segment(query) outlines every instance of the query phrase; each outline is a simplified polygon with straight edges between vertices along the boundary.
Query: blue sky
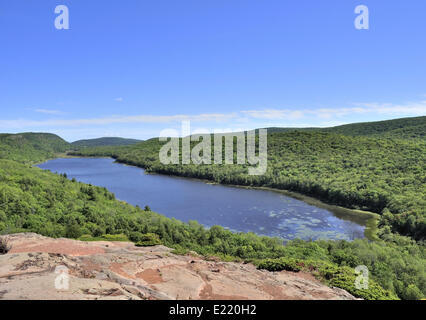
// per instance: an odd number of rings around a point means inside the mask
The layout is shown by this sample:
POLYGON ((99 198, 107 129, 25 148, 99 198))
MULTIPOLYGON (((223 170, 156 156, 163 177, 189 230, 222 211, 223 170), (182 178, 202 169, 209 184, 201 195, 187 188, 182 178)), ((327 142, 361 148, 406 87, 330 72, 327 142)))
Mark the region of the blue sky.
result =
POLYGON ((399 0, 300 0, 296 1, 274 0, 161 0, 91 1, 75 0, 1 0, 0 5, 0 132, 40 131, 57 133, 69 141, 102 136, 123 136, 143 139, 159 135, 160 131, 167 128, 180 128, 180 120, 190 120, 192 128, 235 130, 271 126, 327 126, 353 122, 378 120, 426 114, 426 2, 422 0, 403 1, 399 0), (370 30, 358 30, 354 28, 355 7, 361 4, 368 6, 370 15, 370 30), (56 5, 68 5, 70 17, 70 30, 57 30, 54 25, 56 5))

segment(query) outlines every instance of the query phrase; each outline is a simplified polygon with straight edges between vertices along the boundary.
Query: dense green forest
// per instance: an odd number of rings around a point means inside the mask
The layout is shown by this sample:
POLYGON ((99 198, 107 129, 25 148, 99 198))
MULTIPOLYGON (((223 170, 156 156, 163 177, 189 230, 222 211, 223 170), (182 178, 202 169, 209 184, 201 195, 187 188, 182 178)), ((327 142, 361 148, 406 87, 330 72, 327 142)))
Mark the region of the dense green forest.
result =
POLYGON ((162 146, 156 138, 132 146, 87 148, 73 154, 104 156, 112 156, 123 162, 140 166, 150 171, 209 179, 224 183, 268 186, 296 191, 347 207, 366 209, 380 213, 381 217, 377 241, 362 239, 351 241, 293 241, 283 244, 281 239, 262 237, 249 233, 233 233, 217 226, 207 229, 195 222, 185 223, 151 212, 148 206, 143 209, 116 200, 113 194, 102 188, 88 185, 31 166, 31 164, 50 158, 56 153, 72 148, 57 136, 45 134, 0 135, 0 233, 22 232, 30 231, 53 237, 65 237, 85 239, 128 239, 140 245, 164 244, 176 249, 176 253, 185 253, 190 250, 206 256, 216 256, 226 260, 250 261, 266 270, 307 270, 330 285, 345 289, 357 296, 368 299, 418 299, 426 297, 426 253, 424 241, 425 229, 425 141, 421 139, 397 139, 390 137, 354 137, 350 135, 312 131, 287 130, 268 135, 268 170, 266 176, 247 176, 247 166, 214 165, 208 166, 180 165, 164 166, 158 162, 158 149, 162 146), (359 290, 354 287, 355 273, 353 267, 362 264, 368 266, 371 280, 369 290, 359 290), (401 235, 395 232, 411 236, 417 240, 401 235))
POLYGON ((64 152, 70 149, 68 143, 57 135, 45 133, 22 133, 20 134, 0 134, 0 159, 6 159, 29 163, 36 163, 55 156, 55 154, 64 152))
POLYGON ((426 195, 426 139, 399 139, 378 137, 348 136, 339 134, 320 132, 288 131, 268 134, 268 168, 266 174, 259 176, 249 176, 247 165, 162 165, 157 154, 164 143, 155 138, 133 146, 113 148, 109 147, 87 149, 71 153, 75 155, 92 156, 112 156, 120 162, 145 168, 149 172, 153 172, 212 180, 219 183, 249 186, 263 186, 293 191, 317 198, 329 203, 346 207, 370 211, 381 214, 381 226, 394 232, 410 236, 417 240, 424 240, 426 235, 426 195))
POLYGON ((386 137, 398 139, 414 139, 412 138, 426 139, 426 116, 421 117, 405 118, 400 119, 381 121, 349 124, 335 127, 321 129, 325 132, 330 132, 354 136, 365 136, 386 137))
POLYGON ((295 131, 293 130, 304 131, 326 132, 354 136, 360 136, 383 137, 402 139, 426 139, 426 116, 421 117, 404 118, 391 120, 373 122, 357 123, 350 124, 326 128, 268 128, 268 133, 295 131))
POLYGON ((6 233, 19 232, 33 232, 52 237, 64 237, 88 239, 129 239, 140 245, 161 243, 176 249, 176 253, 184 253, 190 250, 206 256, 217 256, 225 260, 235 260, 250 261, 268 270, 290 270, 287 265, 290 259, 296 266, 292 270, 305 269, 315 274, 326 283, 343 288, 357 296, 370 299, 402 298, 409 299, 423 298, 426 291, 425 264, 426 253, 424 248, 408 238, 387 233, 388 241, 369 242, 365 239, 352 241, 293 241, 283 245, 280 239, 261 237, 251 233, 233 233, 217 226, 208 230, 194 221, 187 224, 160 215, 150 211, 148 207, 144 209, 135 207, 115 199, 113 194, 102 188, 88 185, 67 179, 65 175, 58 175, 9 160, 0 160, 0 232, 6 233), (360 264, 368 266, 373 280, 370 284, 370 290, 357 290, 354 286, 355 274, 352 268, 360 264), (275 266, 271 268, 271 259, 275 266))
POLYGON ((88 147, 109 146, 119 146, 130 145, 135 144, 141 142, 141 140, 132 139, 128 139, 116 137, 103 137, 103 138, 80 140, 71 143, 71 148, 79 149, 82 148, 88 147))

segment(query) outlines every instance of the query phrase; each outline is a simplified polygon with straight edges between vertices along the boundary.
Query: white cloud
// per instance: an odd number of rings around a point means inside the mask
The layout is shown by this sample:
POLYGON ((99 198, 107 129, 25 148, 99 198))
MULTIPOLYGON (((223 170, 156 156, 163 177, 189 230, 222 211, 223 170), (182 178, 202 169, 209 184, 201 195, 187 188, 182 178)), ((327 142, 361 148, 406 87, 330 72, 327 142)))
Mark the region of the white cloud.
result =
MULTIPOLYGON (((59 130, 82 130, 74 133, 69 131, 70 136, 84 135, 85 131, 96 135, 107 130, 131 129, 132 124, 145 124, 144 131, 149 129, 154 137, 158 128, 161 132, 160 126, 166 124, 170 127, 178 127, 181 121, 190 121, 195 125, 199 123, 204 123, 203 127, 244 128, 256 128, 273 126, 280 127, 320 127, 337 125, 357 121, 367 121, 371 119, 388 119, 392 117, 417 116, 426 115, 426 99, 421 101, 402 104, 380 103, 354 103, 350 106, 339 108, 308 108, 296 110, 288 109, 270 109, 247 110, 231 113, 210 113, 191 115, 186 114, 164 115, 117 115, 93 118, 67 119, 52 119, 38 120, 22 119, 0 120, 0 131, 13 131, 40 130, 52 132, 59 130)), ((30 109, 48 115, 56 115, 65 114, 60 111, 47 109, 30 109)), ((143 133, 139 131, 129 132, 122 133, 132 133, 132 137, 143 133)), ((147 136, 146 131, 142 135, 147 136)))
POLYGON ((405 115, 420 116, 426 114, 426 100, 422 100, 424 101, 405 103, 407 104, 401 104, 379 103, 359 103, 355 104, 367 112, 372 112, 380 114, 399 115, 405 115))
POLYGON ((59 127, 72 126, 95 125, 127 124, 136 123, 165 123, 185 121, 186 120, 196 122, 213 121, 220 122, 229 120, 236 117, 236 114, 222 114, 218 113, 218 114, 181 115, 171 115, 167 116, 149 115, 123 116, 115 116, 98 118, 82 119, 67 119, 35 120, 20 119, 12 120, 0 120, 0 127, 5 128, 45 127, 59 127))
POLYGON ((281 109, 265 109, 263 110, 250 110, 242 111, 240 112, 249 117, 259 119, 266 119, 270 120, 283 119, 292 119, 290 120, 298 119, 302 118, 304 115, 303 111, 295 110, 281 109))
POLYGON ((249 117, 257 119, 284 120, 291 120, 300 119, 308 117, 315 117, 323 119, 332 119, 355 115, 370 114, 396 116, 419 116, 426 115, 426 101, 420 101, 403 104, 379 103, 353 103, 354 107, 332 108, 308 109, 297 110, 283 109, 274 109, 252 110, 242 111, 243 114, 249 117))
POLYGON ((116 102, 122 102, 124 99, 122 97, 119 97, 114 99, 116 102))
POLYGON ((58 110, 46 109, 39 108, 34 110, 34 111, 38 113, 53 115, 61 115, 65 114, 63 112, 58 110))

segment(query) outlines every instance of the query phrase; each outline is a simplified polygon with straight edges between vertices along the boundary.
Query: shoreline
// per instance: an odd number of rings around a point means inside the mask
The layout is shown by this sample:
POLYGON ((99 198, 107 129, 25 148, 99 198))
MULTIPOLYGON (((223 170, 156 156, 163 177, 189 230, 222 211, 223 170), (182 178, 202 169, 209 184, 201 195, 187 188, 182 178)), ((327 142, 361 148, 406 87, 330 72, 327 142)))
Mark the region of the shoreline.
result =
POLYGON ((64 159, 80 158, 95 159, 112 159, 116 163, 141 169, 146 174, 156 174, 171 177, 185 179, 190 179, 208 184, 255 190, 260 190, 280 193, 284 195, 317 207, 328 210, 337 218, 355 223, 364 227, 364 237, 369 240, 377 240, 377 223, 380 216, 379 214, 367 211, 356 209, 352 209, 332 204, 329 204, 319 199, 299 193, 291 191, 262 186, 248 186, 229 184, 222 184, 211 180, 189 177, 185 177, 177 175, 159 173, 155 172, 147 172, 145 168, 135 165, 124 163, 111 156, 76 156, 61 153, 56 155, 56 157, 45 161, 63 158, 64 159))
POLYGON ((251 190, 260 190, 280 193, 286 196, 306 203, 309 205, 325 209, 329 211, 338 218, 343 220, 347 220, 363 226, 364 228, 364 237, 370 240, 377 240, 377 223, 380 216, 379 214, 373 212, 356 209, 352 209, 336 205, 326 203, 316 198, 292 191, 262 186, 247 186, 231 184, 222 184, 210 180, 190 177, 186 177, 175 175, 164 174, 155 172, 147 172, 144 168, 120 162, 113 158, 117 164, 118 163, 124 165, 138 168, 144 170, 145 174, 156 175, 160 175, 184 179, 188 179, 197 181, 212 185, 216 185, 228 187, 248 189, 251 190))

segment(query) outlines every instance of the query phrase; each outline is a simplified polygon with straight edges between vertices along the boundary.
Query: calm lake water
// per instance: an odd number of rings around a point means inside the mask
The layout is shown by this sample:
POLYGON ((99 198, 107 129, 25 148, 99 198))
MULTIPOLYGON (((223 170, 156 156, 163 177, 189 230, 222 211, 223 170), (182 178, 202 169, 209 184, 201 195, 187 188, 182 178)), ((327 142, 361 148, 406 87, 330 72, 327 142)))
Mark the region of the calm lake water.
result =
POLYGON ((146 174, 142 169, 115 163, 113 159, 96 158, 53 159, 37 167, 59 173, 66 173, 69 179, 75 178, 79 181, 106 188, 115 194, 117 198, 141 207, 149 205, 152 210, 169 217, 184 221, 195 220, 208 227, 215 225, 220 225, 233 231, 252 232, 262 235, 277 236, 286 239, 345 239, 364 238, 365 220, 346 216, 340 212, 338 208, 332 209, 320 208, 282 194, 278 192, 234 187, 211 184, 196 180, 155 174, 146 174))

